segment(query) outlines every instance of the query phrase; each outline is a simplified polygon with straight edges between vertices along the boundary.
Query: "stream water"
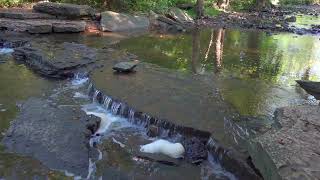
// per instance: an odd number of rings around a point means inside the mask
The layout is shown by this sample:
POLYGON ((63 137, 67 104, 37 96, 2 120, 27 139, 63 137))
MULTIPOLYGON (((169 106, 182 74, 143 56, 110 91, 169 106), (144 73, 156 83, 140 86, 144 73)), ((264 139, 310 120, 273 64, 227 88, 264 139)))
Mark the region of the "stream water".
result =
MULTIPOLYGON (((214 76, 217 81, 208 83, 217 83, 218 90, 224 100, 241 115, 245 117, 266 117, 262 125, 270 124, 272 115, 276 108, 284 106, 300 104, 314 104, 318 103, 313 97, 308 95, 296 85, 295 80, 299 79, 310 80, 320 80, 320 41, 318 36, 297 36, 293 34, 267 34, 262 32, 221 29, 213 30, 209 29, 178 35, 168 35, 150 34, 128 38, 121 35, 112 35, 103 37, 83 35, 62 35, 43 37, 38 37, 51 39, 52 43, 71 42, 81 43, 94 48, 112 47, 122 51, 129 52, 138 56, 139 60, 156 66, 183 74, 190 74, 202 77, 214 76)), ((185 163, 177 167, 167 166, 162 164, 147 162, 134 156, 140 145, 148 143, 152 141, 141 128, 130 123, 125 119, 114 115, 104 107, 88 97, 86 89, 89 80, 84 77, 60 82, 46 79, 39 76, 23 65, 16 63, 10 55, 11 49, 0 49, 0 139, 2 138, 11 121, 17 116, 19 104, 30 97, 52 97, 53 93, 62 92, 68 86, 68 95, 80 105, 86 113, 95 115, 103 119, 103 126, 98 132, 104 134, 99 146, 101 157, 97 159, 90 159, 89 173, 88 177, 92 179, 180 179, 182 174, 188 179, 234 179, 233 175, 225 170, 211 157, 200 166, 195 166, 185 163)), ((71 179, 77 177, 62 170, 57 171, 50 169, 37 160, 30 157, 5 152, 5 147, 0 145, 0 179, 71 179)), ((224 126, 224 122, 218 122, 217 126, 224 126)), ((198 123, 207 123, 200 120, 198 123)))

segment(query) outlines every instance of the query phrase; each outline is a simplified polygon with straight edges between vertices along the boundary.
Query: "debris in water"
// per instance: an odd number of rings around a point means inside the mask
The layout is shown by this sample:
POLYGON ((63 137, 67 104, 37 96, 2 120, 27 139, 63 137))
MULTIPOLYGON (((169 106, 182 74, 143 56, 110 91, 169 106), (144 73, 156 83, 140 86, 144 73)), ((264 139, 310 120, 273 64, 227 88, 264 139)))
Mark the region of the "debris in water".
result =
POLYGON ((185 152, 185 150, 182 144, 180 143, 172 143, 166 140, 160 139, 148 144, 141 146, 140 151, 146 153, 159 153, 164 154, 170 157, 175 158, 182 158, 185 152))
POLYGON ((79 92, 75 92, 73 97, 75 98, 79 98, 86 99, 90 97, 84 94, 79 92))
POLYGON ((113 142, 119 145, 120 145, 121 148, 124 148, 126 146, 124 144, 118 141, 114 138, 112 138, 113 142))

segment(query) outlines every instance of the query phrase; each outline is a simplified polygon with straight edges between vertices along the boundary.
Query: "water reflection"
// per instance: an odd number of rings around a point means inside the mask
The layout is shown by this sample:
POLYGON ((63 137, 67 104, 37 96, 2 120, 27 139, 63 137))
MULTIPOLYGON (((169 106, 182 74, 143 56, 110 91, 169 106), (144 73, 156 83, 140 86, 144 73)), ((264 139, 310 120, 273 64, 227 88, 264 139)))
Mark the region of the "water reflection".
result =
POLYGON ((293 34, 281 34, 271 35, 261 32, 218 29, 213 29, 203 30, 195 29, 192 33, 173 36, 166 36, 154 34, 141 37, 124 40, 119 43, 117 47, 133 53, 137 55, 144 61, 159 65, 163 67, 180 71, 185 73, 200 74, 204 75, 215 74, 218 78, 222 95, 229 102, 236 107, 241 114, 249 115, 272 114, 275 108, 287 105, 309 103, 309 98, 301 89, 296 86, 295 80, 299 79, 320 80, 320 42, 317 36, 300 36, 298 37, 293 34))

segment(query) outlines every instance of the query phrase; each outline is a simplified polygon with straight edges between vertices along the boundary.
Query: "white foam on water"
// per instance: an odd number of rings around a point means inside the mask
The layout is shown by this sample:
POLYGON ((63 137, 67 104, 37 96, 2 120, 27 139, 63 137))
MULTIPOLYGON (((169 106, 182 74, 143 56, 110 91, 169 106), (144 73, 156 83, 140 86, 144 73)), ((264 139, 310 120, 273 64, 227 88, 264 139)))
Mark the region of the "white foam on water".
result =
POLYGON ((0 55, 3 54, 10 54, 14 52, 14 49, 10 48, 0 48, 0 55))
POLYGON ((75 92, 73 97, 75 98, 88 99, 89 97, 89 96, 79 92, 75 92))
POLYGON ((89 81, 89 77, 86 76, 82 74, 76 74, 74 78, 72 79, 71 84, 74 86, 81 86, 88 82, 89 81))
POLYGON ((91 104, 90 104, 82 106, 82 110, 86 112, 87 115, 93 115, 98 117, 101 119, 100 126, 96 133, 94 134, 105 134, 110 128, 112 124, 112 123, 122 121, 124 121, 124 119, 120 117, 116 116, 113 115, 102 107, 95 103, 91 104))

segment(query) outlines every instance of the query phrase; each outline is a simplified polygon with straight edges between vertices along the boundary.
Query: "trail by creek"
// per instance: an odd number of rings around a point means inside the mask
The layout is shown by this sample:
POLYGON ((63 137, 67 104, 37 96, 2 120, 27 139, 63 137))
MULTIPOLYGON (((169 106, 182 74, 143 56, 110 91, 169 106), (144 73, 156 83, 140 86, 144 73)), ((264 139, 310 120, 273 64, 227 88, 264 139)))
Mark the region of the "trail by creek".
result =
MULTIPOLYGON (((156 179, 179 179, 183 173, 184 179, 238 179, 234 174, 225 169, 210 152, 208 158, 199 165, 193 165, 183 160, 167 159, 170 165, 142 158, 139 147, 162 137, 176 143, 182 139, 178 136, 171 136, 165 131, 156 138, 148 137, 145 122, 135 122, 135 115, 140 112, 128 111, 127 118, 121 114, 123 102, 116 103, 115 99, 123 100, 131 106, 151 115, 164 117, 179 124, 210 132, 221 144, 228 146, 241 146, 241 139, 264 132, 272 122, 272 114, 277 107, 297 104, 317 104, 316 100, 301 90, 295 83, 295 79, 320 80, 320 41, 318 36, 286 34, 269 34, 261 32, 224 29, 206 30, 196 32, 176 35, 150 34, 134 37, 127 37, 123 35, 113 35, 101 37, 82 34, 78 35, 56 35, 32 37, 29 41, 39 48, 44 48, 49 57, 63 42, 73 42, 83 44, 91 48, 102 49, 112 48, 119 54, 129 54, 133 58, 143 61, 134 75, 116 75, 111 68, 112 62, 101 62, 104 66, 89 76, 81 74, 72 79, 57 81, 40 76, 24 65, 16 62, 10 54, 12 49, 0 48, 0 139, 5 138, 8 129, 14 138, 16 130, 25 133, 19 123, 24 122, 21 113, 27 117, 41 116, 30 122, 30 128, 34 125, 36 133, 31 136, 31 147, 24 147, 26 150, 17 150, 19 143, 8 141, 7 146, 0 145, 0 178, 7 179, 156 179), (47 137, 64 138, 56 136, 65 129, 86 128, 80 123, 86 114, 99 117, 101 126, 88 140, 90 147, 81 146, 79 152, 62 151, 64 146, 47 137), (53 131, 41 130, 38 135, 37 127, 42 128, 46 125, 41 118, 45 118, 46 114, 37 114, 40 107, 51 118, 61 122, 48 126, 53 131), (63 111, 56 117, 45 110, 63 111), (109 95, 99 101, 102 92, 109 95), (227 118, 237 116, 236 123, 227 118), (200 45, 195 55, 194 47, 200 45), (43 47, 50 42, 54 46, 43 47), (51 142, 57 143, 57 147, 52 146, 51 142), (200 57, 198 60, 192 59, 196 56, 200 57), (86 153, 86 157, 78 156, 86 153), (60 120, 64 115, 66 120, 60 120), (69 113, 75 117, 68 117, 69 113), (160 91, 154 92, 154 88, 160 91), (35 141, 45 141, 40 143, 35 141)), ((79 145, 70 143, 70 150, 79 145)))

